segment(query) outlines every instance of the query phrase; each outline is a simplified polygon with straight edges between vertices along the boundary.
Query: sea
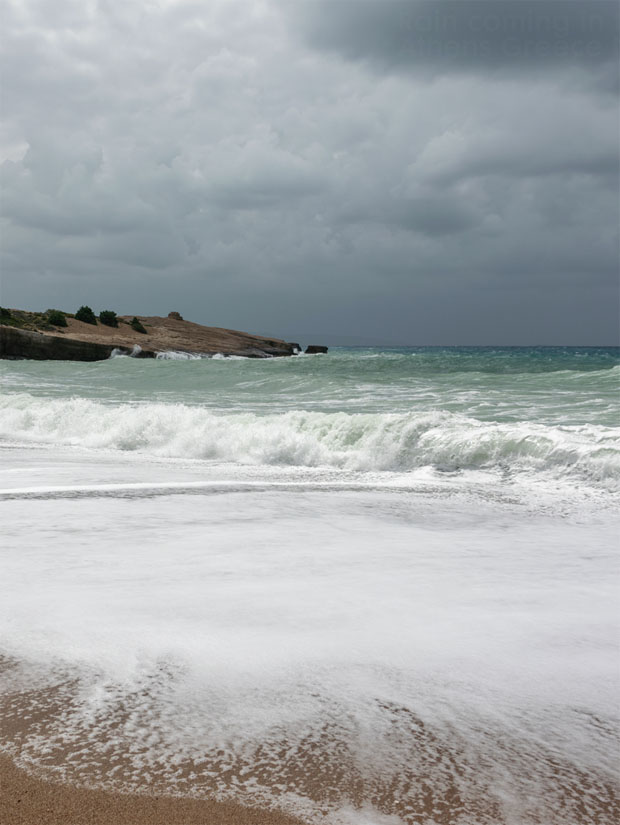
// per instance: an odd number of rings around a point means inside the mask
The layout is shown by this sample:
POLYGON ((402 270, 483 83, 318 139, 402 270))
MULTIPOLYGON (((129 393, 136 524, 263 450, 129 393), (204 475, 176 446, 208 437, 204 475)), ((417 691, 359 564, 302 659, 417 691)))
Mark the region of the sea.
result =
POLYGON ((214 798, 293 813, 308 823, 331 825, 530 825, 611 825, 619 820, 619 631, 620 349, 600 347, 332 348, 328 354, 269 359, 199 358, 171 352, 153 361, 120 356, 96 363, 1 361, 0 434, 1 475, 0 674, 2 750, 35 774, 91 786, 214 798))

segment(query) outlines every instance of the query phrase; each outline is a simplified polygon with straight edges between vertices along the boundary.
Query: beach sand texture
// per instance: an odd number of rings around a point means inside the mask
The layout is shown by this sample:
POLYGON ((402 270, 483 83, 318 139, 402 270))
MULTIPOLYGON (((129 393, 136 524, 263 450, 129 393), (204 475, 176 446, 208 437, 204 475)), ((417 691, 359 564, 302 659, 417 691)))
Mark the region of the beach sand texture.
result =
MULTIPOLYGON (((6 750, 0 754, 0 823, 8 825, 255 825, 299 825, 318 822, 369 825, 390 825, 399 821, 416 825, 453 825, 471 821, 477 823, 513 823, 492 793, 485 793, 483 778, 470 777, 471 793, 464 794, 457 777, 468 773, 466 748, 446 747, 426 725, 404 708, 386 708, 396 719, 407 723, 411 765, 402 767, 401 777, 375 784, 364 781, 342 748, 337 759, 328 741, 301 749, 283 741, 279 776, 246 760, 230 765, 211 759, 179 763, 175 769, 176 795, 169 784, 169 770, 148 764, 138 777, 130 753, 120 753, 114 744, 123 734, 121 724, 102 729, 94 720, 91 729, 84 729, 79 740, 58 736, 74 699, 72 683, 45 689, 7 690, 12 674, 21 670, 19 663, 0 657, 0 671, 7 678, 0 700, 0 740, 6 750), (283 783, 316 803, 297 817, 290 800, 280 797, 286 811, 266 810, 236 802, 210 798, 225 785, 233 794, 239 790, 235 777, 254 775, 258 783, 273 790, 273 801, 283 792, 283 783), (33 764, 30 760, 30 747, 34 741, 46 743, 33 764), (339 800, 346 805, 334 819, 339 800), (400 808, 398 817, 389 814, 400 808)), ((603 773, 597 777, 550 753, 541 767, 547 772, 546 791, 555 798, 559 810, 565 810, 567 825, 589 822, 612 825, 620 814, 620 793, 603 773)), ((531 825, 547 825, 548 808, 532 800, 525 821, 531 825)), ((515 750, 515 776, 523 771, 519 753, 515 750)), ((503 746, 510 751, 514 745, 507 741, 503 746)))
POLYGON ((123 794, 106 791, 78 788, 62 783, 52 783, 32 776, 20 769, 7 756, 0 756, 0 821, 9 825, 299 825, 300 821, 283 814, 246 808, 236 804, 184 798, 123 794))

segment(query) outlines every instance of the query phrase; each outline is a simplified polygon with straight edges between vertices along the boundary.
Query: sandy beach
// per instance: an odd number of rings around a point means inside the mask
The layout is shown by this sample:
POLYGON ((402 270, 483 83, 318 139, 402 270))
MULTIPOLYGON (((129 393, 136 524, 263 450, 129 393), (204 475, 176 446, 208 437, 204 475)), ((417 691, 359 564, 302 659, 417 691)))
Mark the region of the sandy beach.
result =
MULTIPOLYGON (((458 825, 471 821, 479 825, 497 825, 509 822, 482 775, 472 774, 473 764, 456 765, 457 751, 405 708, 389 708, 395 730, 404 723, 409 741, 409 759, 403 761, 400 791, 396 779, 370 784, 364 781, 342 748, 337 758, 331 758, 328 739, 320 749, 310 747, 302 753, 283 742, 279 779, 250 761, 232 766, 216 760, 187 761, 169 767, 145 764, 136 772, 135 754, 118 752, 113 745, 124 733, 114 722, 114 712, 108 727, 92 720, 75 740, 68 734, 77 683, 70 682, 47 689, 30 689, 20 663, 0 657, 0 674, 4 679, 0 704, 0 822, 15 825, 300 825, 304 822, 359 822, 378 824, 391 812, 398 811, 398 822, 458 825), (239 788, 235 778, 254 777, 265 786, 272 783, 274 799, 281 795, 283 778, 304 798, 314 800, 314 809, 304 808, 301 820, 290 800, 282 799, 290 814, 209 798, 220 785, 234 791, 239 788), (338 799, 349 800, 344 818, 334 817, 338 799), (458 771, 469 772, 468 789, 457 782, 458 771), (445 766, 436 775, 433 765, 445 766), (11 686, 12 674, 20 675, 11 686)), ((604 770, 588 774, 556 756, 549 767, 540 761, 540 769, 556 772, 544 785, 566 814, 565 825, 592 822, 607 825, 618 820, 618 789, 604 770)), ((528 806, 523 822, 532 825, 548 825, 547 811, 536 802, 528 806)), ((516 778, 524 769, 516 748, 505 742, 516 778)))
POLYGON ((0 820, 11 825, 217 825, 299 825, 300 821, 281 814, 245 808, 236 804, 181 798, 120 794, 98 790, 83 789, 41 780, 16 767, 9 757, 0 754, 0 820))
MULTIPOLYGON (((62 762, 55 760, 43 771, 31 772, 19 767, 7 752, 0 752, 0 822, 12 825, 149 825, 257 825, 299 825, 300 820, 286 815, 247 807, 234 803, 167 795, 159 788, 150 793, 123 793, 80 786, 54 778, 55 769, 62 767, 62 762)), ((38 732, 45 732, 63 710, 62 701, 54 692, 9 691, 4 691, 0 701, 0 745, 6 747, 10 741, 11 754, 18 755, 25 740, 38 732)), ((15 664, 0 657, 0 675, 10 672, 15 664)), ((144 786, 149 784, 145 777, 144 786)))

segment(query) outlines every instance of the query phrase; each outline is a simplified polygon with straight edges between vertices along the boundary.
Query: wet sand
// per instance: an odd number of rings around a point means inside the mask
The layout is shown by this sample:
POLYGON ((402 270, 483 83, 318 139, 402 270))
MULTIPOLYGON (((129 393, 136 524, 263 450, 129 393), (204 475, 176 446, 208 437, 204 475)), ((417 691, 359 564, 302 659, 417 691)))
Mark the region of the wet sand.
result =
POLYGON ((246 808, 236 804, 183 798, 123 794, 100 790, 81 789, 65 784, 48 782, 32 776, 17 767, 8 756, 0 755, 0 821, 12 825, 300 825, 300 821, 286 815, 246 808))
MULTIPOLYGON (((16 690, 6 686, 0 693, 0 746, 11 750, 0 753, 0 823, 10 825, 302 825, 301 820, 284 814, 247 807, 236 803, 167 795, 154 789, 152 793, 123 793, 111 790, 93 789, 54 780, 54 759, 45 771, 45 777, 18 767, 9 754, 18 756, 26 738, 33 733, 44 734, 56 722, 63 708, 62 701, 55 690, 16 690)), ((15 660, 0 656, 0 676, 9 676, 17 669, 15 660)), ((56 760, 56 767, 63 763, 56 760)))
MULTIPOLYGON (((59 718, 68 705, 66 696, 59 694, 57 687, 16 691, 5 685, 0 694, 0 825, 122 825, 303 825, 302 820, 291 815, 243 805, 236 802, 220 802, 208 798, 210 788, 197 782, 191 790, 197 798, 191 796, 171 795, 164 781, 145 772, 138 791, 100 789, 101 776, 95 771, 75 776, 66 760, 67 754, 52 747, 31 770, 25 755, 27 770, 17 765, 24 753, 24 746, 30 735, 41 736, 45 739, 54 730, 58 730, 59 718)), ((9 676, 16 667, 16 662, 0 655, 0 676, 9 676)))
MULTIPOLYGON (((447 739, 440 729, 428 724, 404 707, 383 702, 380 709, 390 721, 392 743, 401 753, 400 767, 388 773, 373 772, 373 747, 363 764, 354 758, 337 730, 323 724, 323 738, 293 743, 285 739, 279 742, 279 759, 264 762, 259 749, 233 761, 207 753, 198 763, 189 759, 174 762, 172 778, 168 762, 142 761, 133 741, 124 731, 125 720, 132 710, 131 696, 120 697, 116 710, 109 704, 103 717, 82 717, 77 679, 55 680, 48 686, 24 663, 0 656, 0 823, 10 825, 266 825, 302 825, 302 821, 333 821, 333 814, 345 804, 350 817, 356 809, 362 816, 392 817, 393 822, 492 825, 517 821, 529 825, 608 825, 620 821, 620 794, 617 783, 602 765, 600 770, 588 769, 544 746, 538 737, 515 739, 506 728, 483 732, 483 753, 494 753, 510 770, 507 798, 502 799, 501 774, 489 774, 471 746, 453 728, 447 739), (238 795, 237 776, 264 788, 273 788, 276 800, 285 788, 310 804, 306 810, 283 798, 282 813, 251 807, 253 800, 238 795), (215 802, 223 786, 236 801, 215 802)), ((615 728, 594 717, 590 721, 596 735, 615 741, 615 728)))

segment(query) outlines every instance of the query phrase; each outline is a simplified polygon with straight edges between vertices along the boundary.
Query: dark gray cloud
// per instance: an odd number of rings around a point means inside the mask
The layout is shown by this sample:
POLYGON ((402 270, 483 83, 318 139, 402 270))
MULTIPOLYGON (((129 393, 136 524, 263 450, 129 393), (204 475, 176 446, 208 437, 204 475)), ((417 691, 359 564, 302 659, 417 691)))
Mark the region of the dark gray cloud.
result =
POLYGON ((81 303, 150 315, 177 309, 194 320, 296 338, 296 332, 395 342, 438 343, 605 342, 617 336, 618 218, 618 104, 608 90, 614 71, 615 3, 399 2, 281 3, 277 0, 215 0, 209 3, 175 0, 126 4, 61 0, 4 2, 3 125, 0 140, 2 200, 2 304, 73 309, 81 303), (518 28, 522 55, 507 52, 518 28))
POLYGON ((433 73, 460 72, 466 69, 485 72, 542 71, 557 67, 581 67, 598 74, 605 84, 617 73, 619 5, 613 0, 350 0, 302 0, 287 7, 307 41, 317 48, 334 50, 351 59, 373 61, 380 65, 429 71, 433 73))

